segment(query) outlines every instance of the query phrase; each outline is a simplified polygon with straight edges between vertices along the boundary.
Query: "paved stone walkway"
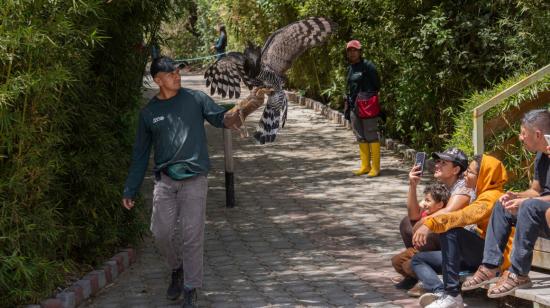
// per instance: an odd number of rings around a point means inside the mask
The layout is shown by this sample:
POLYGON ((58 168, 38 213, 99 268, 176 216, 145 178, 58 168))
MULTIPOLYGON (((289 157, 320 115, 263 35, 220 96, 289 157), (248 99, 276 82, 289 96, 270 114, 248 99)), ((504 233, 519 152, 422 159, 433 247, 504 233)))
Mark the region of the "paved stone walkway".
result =
MULTIPOLYGON (((392 154, 382 150, 382 176, 374 179, 352 176, 350 171, 358 166, 356 146, 351 132, 326 120, 311 110, 291 104, 286 126, 273 144, 261 146, 255 144, 251 138, 243 139, 234 133, 235 163, 237 206, 231 209, 225 208, 222 130, 208 127, 209 148, 213 166, 209 179, 205 253, 205 285, 199 298, 201 307, 264 307, 268 306, 291 307, 301 306, 314 307, 342 306, 347 307, 416 307, 416 301, 393 287, 389 278, 396 275, 390 264, 391 255, 402 248, 398 227, 399 221, 405 214, 408 166, 392 154)), ((167 301, 164 295, 170 276, 161 256, 156 252, 151 239, 147 238, 138 250, 138 262, 83 307, 179 307, 180 303, 167 301)), ((496 303, 478 295, 465 298, 470 307, 496 307, 496 303)), ((182 82, 184 86, 204 90, 201 76, 187 76, 182 82)), ((256 112, 247 121, 250 132, 254 131, 260 112, 256 112)), ((151 194, 150 177, 142 187, 147 196, 151 194)))

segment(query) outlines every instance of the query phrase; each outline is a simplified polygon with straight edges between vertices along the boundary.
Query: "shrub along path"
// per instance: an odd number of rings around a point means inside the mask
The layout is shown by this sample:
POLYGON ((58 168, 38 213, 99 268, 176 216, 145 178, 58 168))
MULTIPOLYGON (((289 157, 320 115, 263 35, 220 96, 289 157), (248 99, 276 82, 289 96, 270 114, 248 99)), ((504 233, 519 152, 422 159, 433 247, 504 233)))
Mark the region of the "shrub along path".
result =
MULTIPOLYGON (((351 170, 357 166, 357 152, 351 132, 326 120, 311 110, 291 104, 286 127, 275 143, 263 146, 256 145, 251 138, 242 139, 235 134, 234 140, 237 207, 230 209, 225 208, 223 149, 221 130, 208 126, 209 149, 213 165, 209 178, 205 255, 205 285, 199 298, 201 307, 319 306, 398 307, 415 305, 416 300, 393 288, 390 277, 396 275, 391 266, 389 257, 403 246, 398 231, 399 220, 405 215, 408 166, 403 165, 400 159, 383 150, 382 176, 372 179, 352 176, 351 170)), ((88 307, 178 307, 180 302, 169 302, 164 297, 170 273, 148 237, 138 249, 138 261, 112 284, 83 306, 88 307)), ((182 86, 205 90, 201 76, 192 75, 183 77, 182 86)), ((471 307, 491 307, 497 305, 481 296, 470 296, 465 299, 471 307)), ((260 112, 256 112, 246 123, 251 133, 256 125, 260 112)), ((150 201, 151 177, 147 177, 143 193, 150 201)), ((154 90, 148 89, 145 96, 151 96, 154 90)))

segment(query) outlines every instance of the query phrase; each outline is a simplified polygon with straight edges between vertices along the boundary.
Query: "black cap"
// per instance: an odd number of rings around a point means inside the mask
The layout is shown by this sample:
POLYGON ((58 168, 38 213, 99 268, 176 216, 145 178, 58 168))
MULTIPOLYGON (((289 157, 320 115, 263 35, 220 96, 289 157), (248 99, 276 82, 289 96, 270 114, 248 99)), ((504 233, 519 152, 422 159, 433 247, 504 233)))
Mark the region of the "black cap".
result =
POLYGON ((170 58, 165 56, 161 56, 161 57, 154 59, 151 65, 150 70, 150 74, 152 75, 153 79, 157 73, 162 72, 172 72, 180 67, 175 63, 175 61, 170 58))
POLYGON ((435 159, 439 159, 447 161, 450 161, 460 166, 461 172, 465 171, 467 169, 468 165, 468 159, 465 153, 461 150, 457 148, 450 148, 443 152, 436 152, 432 153, 432 158, 435 159))

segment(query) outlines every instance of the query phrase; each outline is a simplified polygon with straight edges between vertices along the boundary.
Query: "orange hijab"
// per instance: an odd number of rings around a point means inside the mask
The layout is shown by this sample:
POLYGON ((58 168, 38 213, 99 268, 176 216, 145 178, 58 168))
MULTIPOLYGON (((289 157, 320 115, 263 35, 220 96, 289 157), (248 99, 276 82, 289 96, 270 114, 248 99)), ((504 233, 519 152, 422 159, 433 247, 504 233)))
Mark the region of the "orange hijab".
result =
MULTIPOLYGON (((505 168, 501 161, 491 156, 483 155, 476 185, 476 190, 477 198, 467 206, 457 211, 444 214, 428 218, 424 223, 432 232, 438 233, 442 233, 454 228, 462 227, 473 224, 477 225, 477 233, 483 238, 485 238, 489 221, 494 205, 503 194, 503 188, 508 179, 507 173, 505 168)), ((510 265, 509 256, 511 249, 514 230, 512 230, 504 255, 504 261, 501 267, 506 268, 510 265)))

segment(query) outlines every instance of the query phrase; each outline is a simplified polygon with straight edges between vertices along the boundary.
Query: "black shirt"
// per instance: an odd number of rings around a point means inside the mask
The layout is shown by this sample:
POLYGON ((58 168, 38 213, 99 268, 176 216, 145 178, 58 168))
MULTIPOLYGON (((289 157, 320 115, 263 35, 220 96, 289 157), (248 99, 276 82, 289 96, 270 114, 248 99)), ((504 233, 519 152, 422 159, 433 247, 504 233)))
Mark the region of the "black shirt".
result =
POLYGON ((550 159, 547 155, 541 152, 537 152, 534 167, 534 179, 539 181, 541 188, 540 196, 550 195, 550 177, 549 175, 550 159))
POLYGON ((366 92, 370 93, 374 96, 379 91, 380 85, 378 74, 375 66, 372 62, 363 59, 359 62, 351 65, 348 68, 347 81, 348 91, 348 95, 350 102, 354 102, 356 97, 359 92, 366 92))

